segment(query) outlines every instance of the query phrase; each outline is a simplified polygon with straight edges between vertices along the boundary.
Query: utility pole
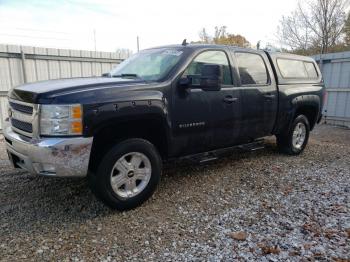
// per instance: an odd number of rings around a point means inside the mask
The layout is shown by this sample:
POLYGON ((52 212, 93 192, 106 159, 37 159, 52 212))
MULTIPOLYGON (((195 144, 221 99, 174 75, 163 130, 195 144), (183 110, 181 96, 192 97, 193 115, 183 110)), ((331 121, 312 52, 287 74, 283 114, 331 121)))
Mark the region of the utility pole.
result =
POLYGON ((93 33, 94 43, 94 47, 95 53, 97 51, 96 44, 96 29, 93 29, 93 33))
POLYGON ((26 70, 25 61, 26 57, 25 59, 25 55, 22 49, 21 54, 21 59, 22 65, 23 77, 24 83, 25 83, 29 82, 27 80, 27 74, 26 70))
POLYGON ((137 36, 137 52, 139 52, 139 36, 137 36))

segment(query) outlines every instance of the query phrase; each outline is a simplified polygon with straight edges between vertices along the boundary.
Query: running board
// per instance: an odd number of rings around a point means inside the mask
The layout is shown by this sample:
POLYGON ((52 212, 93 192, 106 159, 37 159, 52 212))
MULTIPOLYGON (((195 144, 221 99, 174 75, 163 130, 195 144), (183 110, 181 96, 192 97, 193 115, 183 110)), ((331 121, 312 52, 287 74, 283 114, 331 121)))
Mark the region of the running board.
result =
POLYGON ((176 161, 189 161, 199 163, 205 163, 210 162, 216 160, 221 156, 229 153, 235 150, 250 151, 254 151, 259 150, 265 148, 264 145, 264 139, 260 139, 246 144, 240 145, 224 148, 219 149, 206 152, 189 155, 178 158, 176 161))
POLYGON ((265 148, 264 144, 264 140, 262 139, 258 139, 260 140, 257 140, 253 142, 247 144, 239 145, 238 148, 243 150, 246 151, 254 151, 258 150, 263 149, 265 148))
POLYGON ((199 161, 199 163, 204 163, 216 160, 219 158, 217 157, 213 157, 215 156, 212 157, 204 158, 199 161))

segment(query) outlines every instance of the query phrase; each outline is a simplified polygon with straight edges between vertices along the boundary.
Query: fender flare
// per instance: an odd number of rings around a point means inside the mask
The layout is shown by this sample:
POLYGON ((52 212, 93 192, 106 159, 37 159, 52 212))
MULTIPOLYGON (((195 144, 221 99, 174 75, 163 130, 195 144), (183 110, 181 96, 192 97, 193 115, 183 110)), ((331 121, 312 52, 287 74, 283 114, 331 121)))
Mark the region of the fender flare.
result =
POLYGON ((316 122, 320 113, 321 104, 321 100, 319 96, 317 95, 301 95, 292 99, 292 102, 291 100, 293 110, 292 113, 292 117, 289 122, 288 129, 290 128, 295 118, 298 111, 302 108, 306 107, 315 109, 317 112, 317 114, 314 122, 310 123, 310 129, 312 129, 316 122))

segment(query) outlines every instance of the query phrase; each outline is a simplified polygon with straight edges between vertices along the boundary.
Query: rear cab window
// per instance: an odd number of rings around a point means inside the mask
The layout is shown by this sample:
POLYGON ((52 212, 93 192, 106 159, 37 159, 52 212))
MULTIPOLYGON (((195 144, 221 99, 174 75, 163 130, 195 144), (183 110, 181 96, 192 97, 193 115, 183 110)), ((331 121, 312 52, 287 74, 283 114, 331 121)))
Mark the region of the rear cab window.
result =
POLYGON ((308 74, 309 78, 317 78, 318 76, 318 74, 314 64, 311 62, 304 62, 305 67, 308 74))
POLYGON ((318 78, 318 74, 315 67, 314 63, 306 61, 283 58, 278 58, 277 61, 277 65, 282 77, 288 79, 314 79, 318 78))

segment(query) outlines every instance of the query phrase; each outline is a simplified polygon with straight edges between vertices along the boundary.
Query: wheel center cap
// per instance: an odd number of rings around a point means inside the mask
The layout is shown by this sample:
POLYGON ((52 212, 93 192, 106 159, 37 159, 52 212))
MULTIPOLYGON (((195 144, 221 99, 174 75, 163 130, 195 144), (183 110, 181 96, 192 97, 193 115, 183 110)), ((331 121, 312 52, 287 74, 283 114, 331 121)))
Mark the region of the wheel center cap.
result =
POLYGON ((134 171, 132 170, 128 172, 127 175, 129 178, 133 177, 134 175, 134 171))

